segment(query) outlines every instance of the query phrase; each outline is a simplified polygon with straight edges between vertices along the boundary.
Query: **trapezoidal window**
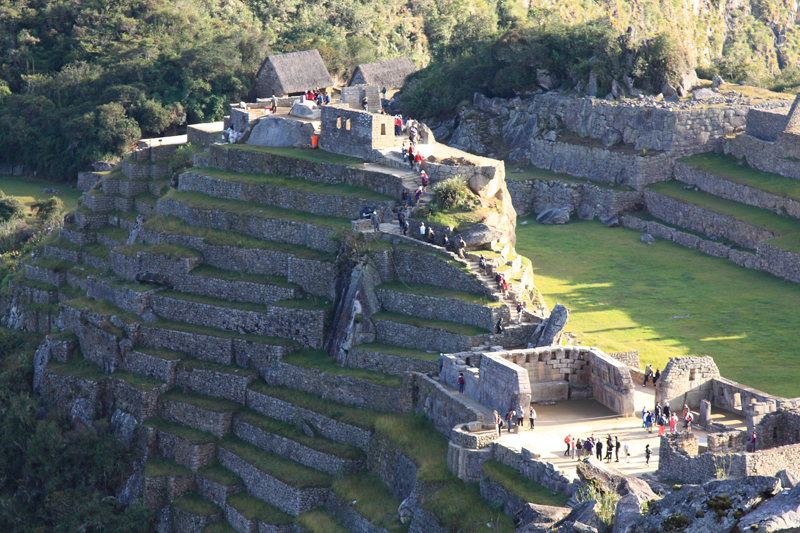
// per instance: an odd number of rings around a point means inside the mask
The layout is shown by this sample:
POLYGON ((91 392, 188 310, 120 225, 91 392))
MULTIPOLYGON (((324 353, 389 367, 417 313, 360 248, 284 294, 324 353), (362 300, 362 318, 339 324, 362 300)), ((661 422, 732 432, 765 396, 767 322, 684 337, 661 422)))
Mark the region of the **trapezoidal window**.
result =
POLYGON ((386 124, 381 124, 381 130, 380 134, 383 136, 387 135, 386 134, 386 124))
POLYGON ((342 125, 342 121, 340 115, 338 118, 337 116, 337 120, 336 127, 337 129, 341 129, 342 125))
POLYGON ((690 372, 689 380, 693 382, 696 378, 696 371, 695 369, 691 369, 690 372))
POLYGON ((345 122, 345 129, 349 131, 351 128, 351 120, 349 117, 345 122))

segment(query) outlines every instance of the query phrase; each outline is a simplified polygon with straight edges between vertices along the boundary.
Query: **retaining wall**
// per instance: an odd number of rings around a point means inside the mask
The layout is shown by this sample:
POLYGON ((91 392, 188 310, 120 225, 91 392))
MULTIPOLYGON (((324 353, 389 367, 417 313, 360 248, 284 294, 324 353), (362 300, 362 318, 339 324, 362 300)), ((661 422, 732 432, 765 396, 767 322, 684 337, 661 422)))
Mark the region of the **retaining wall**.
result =
POLYGON ((641 209, 644 203, 642 192, 605 189, 592 184, 582 184, 551 180, 529 180, 521 181, 513 179, 507 179, 506 184, 511 196, 513 204, 518 216, 524 216, 531 213, 539 213, 551 208, 560 208, 567 207, 571 213, 576 213, 579 207, 583 205, 597 216, 603 218, 619 215, 620 212, 641 209))
POLYGON ((384 310, 429 319, 435 319, 468 324, 490 330, 501 316, 507 324, 511 318, 508 308, 504 305, 489 306, 469 303, 461 301, 430 296, 411 294, 378 287, 376 293, 384 310))

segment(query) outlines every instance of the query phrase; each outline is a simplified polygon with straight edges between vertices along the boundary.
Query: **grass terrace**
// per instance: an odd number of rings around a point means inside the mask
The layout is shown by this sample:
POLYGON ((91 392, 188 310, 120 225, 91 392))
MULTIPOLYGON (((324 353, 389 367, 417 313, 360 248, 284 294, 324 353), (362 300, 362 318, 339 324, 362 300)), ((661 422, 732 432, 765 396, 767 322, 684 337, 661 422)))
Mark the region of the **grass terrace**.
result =
POLYGON ((216 329, 212 329, 187 323, 164 320, 160 320, 154 323, 149 323, 146 325, 162 329, 180 331, 200 335, 219 338, 234 339, 276 346, 290 346, 298 343, 291 339, 250 334, 241 334, 237 332, 216 329))
POLYGON ((153 207, 156 207, 157 203, 158 197, 148 191, 147 191, 135 196, 135 200, 140 201, 144 203, 153 207))
POLYGON ((217 461, 214 462, 201 468, 197 472, 197 474, 223 486, 228 487, 238 486, 243 487, 244 485, 243 481, 240 477, 224 467, 217 461))
POLYGON ((424 215, 420 214, 415 214, 414 218, 422 220, 438 225, 453 228, 453 233, 459 233, 470 229, 473 225, 481 222, 483 218, 498 212, 498 207, 482 207, 474 209, 466 209, 460 207, 451 209, 437 209, 424 215))
POLYGON ((403 357, 421 359, 435 361, 439 359, 439 353, 431 353, 421 350, 388 345, 377 342, 370 342, 372 343, 361 344, 353 347, 353 349, 357 349, 392 355, 403 357))
POLYGON ((596 346, 607 352, 639 350, 641 363, 663 368, 670 357, 709 355, 713 357, 723 376, 769 393, 792 398, 798 395, 796 383, 800 380, 800 371, 794 354, 800 351, 800 339, 796 334, 800 326, 800 314, 786 311, 800 308, 800 286, 764 273, 739 267, 725 259, 715 258, 660 239, 653 246, 640 243, 638 232, 621 228, 607 228, 598 222, 574 221, 562 226, 538 225, 529 217, 529 225, 517 226, 517 251, 529 257, 535 257, 535 282, 551 309, 558 301, 572 310, 566 330, 575 333, 585 346, 596 346))
POLYGON ((432 251, 403 243, 400 243, 392 247, 405 250, 410 250, 419 253, 431 255, 448 263, 456 267, 467 274, 474 275, 467 265, 464 264, 441 252, 436 251, 432 251))
POLYGON ((396 281, 385 282, 375 288, 380 289, 385 289, 403 293, 424 296, 428 296, 461 301, 467 303, 492 307, 500 307, 502 303, 495 301, 491 298, 481 294, 469 292, 452 290, 434 286, 414 284, 406 284, 398 280, 396 281))
POLYGON ((337 421, 370 430, 374 429, 376 420, 384 415, 379 412, 357 408, 322 399, 318 395, 281 386, 271 386, 259 379, 250 384, 248 388, 254 391, 292 404, 297 407, 312 411, 337 421))
POLYGON ((236 455, 256 468, 295 488, 329 487, 333 478, 327 474, 299 464, 272 453, 268 452, 241 440, 234 436, 230 435, 219 442, 219 446, 236 455))
POLYGON ((144 225, 146 229, 160 233, 179 235, 202 238, 206 244, 218 246, 228 246, 240 248, 247 248, 269 250, 293 254, 299 258, 331 262, 335 260, 336 254, 323 252, 292 244, 261 240, 239 233, 199 227, 189 225, 179 218, 162 215, 158 215, 146 221, 144 225))
POLYGON ((165 360, 174 361, 179 360, 187 356, 187 354, 183 352, 150 348, 136 345, 132 350, 141 353, 165 360))
MULTIPOLYGON (((258 520, 267 524, 276 525, 285 525, 290 524, 294 521, 294 517, 262 501, 255 498, 244 492, 240 492, 232 494, 228 497, 226 502, 249 520, 258 520)), ((204 533, 209 530, 205 529, 204 533)))
POLYGON ((183 403, 195 406, 205 410, 221 413, 240 410, 243 406, 236 402, 220 398, 206 396, 189 391, 181 393, 178 388, 174 388, 169 391, 159 396, 159 399, 183 403))
POLYGON ((350 476, 335 480, 331 488, 332 492, 346 503, 356 502, 352 505, 357 513, 371 522, 377 528, 381 528, 391 533, 407 533, 409 524, 401 524, 397 516, 397 511, 401 502, 390 494, 387 486, 374 474, 365 470, 350 476))
POLYGON ((448 439, 436 430, 431 421, 423 414, 408 414, 406 415, 397 415, 381 416, 376 419, 375 430, 385 436, 402 450, 414 463, 418 468, 418 478, 426 482, 435 483, 451 481, 452 475, 447 468, 448 439))
POLYGON ((523 501, 545 505, 566 507, 569 498, 562 494, 554 492, 534 481, 521 475, 518 471, 511 467, 494 460, 483 463, 482 468, 485 475, 503 486, 508 491, 523 501))
POLYGON ((287 277, 277 276, 266 274, 254 274, 225 270, 210 266, 211 265, 202 264, 192 270, 190 274, 211 278, 222 279, 227 281, 255 283, 293 289, 300 289, 299 285, 289 282, 287 277))
POLYGON ((512 520, 500 512, 492 509, 482 497, 477 483, 465 483, 451 474, 452 478, 449 483, 445 483, 438 486, 436 491, 426 497, 423 501, 423 507, 431 511, 436 517, 439 523, 445 525, 446 530, 451 532, 474 531, 487 531, 501 533, 513 533, 515 529, 512 520))
POLYGON ((371 316, 374 319, 391 321, 422 328, 440 329, 449 333, 468 336, 490 334, 489 330, 470 325, 432 319, 421 318, 403 314, 385 311, 382 311, 371 316))
POLYGON ((166 476, 175 477, 187 475, 191 475, 192 471, 187 467, 176 462, 165 459, 161 457, 153 456, 149 456, 145 464, 144 472, 146 478, 162 477, 166 476))
POLYGON ((612 190, 621 192, 634 190, 628 186, 610 185, 582 178, 573 177, 567 174, 557 173, 547 169, 541 169, 531 166, 505 160, 506 179, 518 181, 527 181, 531 180, 548 181, 556 181, 568 184, 585 185, 587 184, 595 186, 601 189, 612 190), (521 172, 512 172, 517 169, 523 170, 521 172))
POLYGON ((189 493, 178 499, 173 500, 172 504, 175 508, 194 515, 201 516, 209 516, 223 513, 223 509, 214 503, 204 499, 195 493, 189 493))
POLYGON ((332 230, 351 228, 351 221, 347 219, 331 217, 321 217, 300 211, 292 210, 250 202, 222 199, 209 196, 194 191, 180 191, 173 189, 161 198, 172 200, 201 211, 221 211, 243 216, 248 216, 266 219, 275 219, 307 224, 332 230))
POLYGON ((717 154, 710 152, 680 159, 677 162, 686 164, 706 173, 730 181, 755 188, 782 197, 800 201, 800 181, 775 174, 766 172, 750 167, 745 160, 738 159, 732 155, 717 154))
POLYGON ((292 178, 270 174, 261 174, 232 172, 209 168, 195 168, 190 171, 196 174, 208 176, 212 178, 229 181, 257 185, 263 185, 299 191, 325 195, 350 197, 374 201, 395 201, 393 197, 373 191, 363 187, 357 187, 345 184, 328 184, 297 178, 292 178))
POLYGON ((240 144, 231 145, 226 143, 225 145, 217 145, 222 149, 239 150, 263 153, 321 163, 327 163, 334 164, 356 168, 363 168, 365 161, 358 158, 336 154, 319 149, 297 149, 290 147, 271 147, 240 144))
MULTIPOLYGON (((726 215, 776 233, 782 236, 790 234, 800 233, 800 220, 794 219, 787 216, 778 215, 770 211, 750 206, 733 201, 717 197, 704 192, 684 189, 685 184, 675 181, 657 183, 649 186, 648 188, 660 194, 707 210, 726 215)), ((800 250, 787 250, 789 251, 800 252, 800 250)))
POLYGON ((139 252, 161 255, 167 256, 174 260, 193 258, 201 258, 202 254, 196 250, 186 247, 168 243, 148 244, 136 243, 134 244, 126 245, 115 248, 116 251, 127 256, 135 258, 139 252))
POLYGON ((310 533, 348 533, 348 530, 341 524, 332 515, 321 509, 316 509, 302 514, 297 517, 297 522, 310 533))
POLYGON ((125 371, 118 371, 113 374, 114 378, 120 380, 127 385, 143 392, 148 392, 161 387, 165 387, 165 383, 156 379, 125 371))
POLYGON ((309 369, 313 369, 328 374, 348 377, 363 380, 371 383, 375 385, 384 386, 395 388, 402 388, 403 384, 403 378, 399 376, 361 369, 344 367, 337 365, 334 359, 328 356, 324 350, 318 349, 313 350, 305 350, 293 352, 283 357, 282 361, 289 364, 309 369))
POLYGON ((63 363, 53 359, 47 365, 46 371, 53 374, 75 378, 83 380, 98 382, 108 378, 109 376, 103 372, 99 366, 81 357, 74 357, 63 363))
POLYGON ((183 439, 192 444, 202 444, 214 442, 218 440, 214 435, 175 423, 160 419, 149 419, 142 423, 144 427, 156 429, 183 439))
POLYGON ((261 415, 251 410, 244 410, 236 414, 236 418, 266 432, 286 438, 312 449, 346 459, 356 460, 364 458, 364 452, 358 448, 344 444, 319 436, 310 436, 294 425, 261 415))
POLYGON ((253 369, 243 368, 236 366, 228 365, 197 359, 190 358, 181 359, 180 367, 187 370, 199 370, 215 372, 241 376, 247 376, 258 375, 258 371, 253 369))
POLYGON ((136 323, 141 322, 141 318, 133 314, 122 310, 106 300, 96 300, 87 296, 63 302, 67 306, 78 309, 88 308, 93 313, 109 316, 115 315, 126 323, 136 323))

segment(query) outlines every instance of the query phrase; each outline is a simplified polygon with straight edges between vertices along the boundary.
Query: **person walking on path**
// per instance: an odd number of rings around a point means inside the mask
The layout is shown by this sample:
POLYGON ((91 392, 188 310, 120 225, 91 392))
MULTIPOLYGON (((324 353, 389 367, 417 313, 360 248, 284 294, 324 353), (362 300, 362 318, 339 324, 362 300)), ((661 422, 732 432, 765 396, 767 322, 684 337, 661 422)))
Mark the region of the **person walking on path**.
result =
POLYGON ((395 136, 401 136, 402 134, 402 115, 397 115, 395 118, 394 122, 395 136))
POLYGON ((463 373, 460 373, 457 381, 459 393, 462 394, 464 393, 464 378, 463 373))
POLYGON ((592 455, 594 446, 593 442, 590 439, 585 442, 584 446, 585 454, 587 457, 592 455))
POLYGON ((644 381, 643 385, 645 388, 647 384, 650 377, 653 373, 652 367, 649 363, 646 367, 644 374, 644 381))
POLYGON ((676 413, 672 413, 669 420, 670 430, 671 434, 676 432, 677 418, 675 414, 676 413))
POLYGON ((377 233, 380 229, 380 224, 379 219, 377 213, 373 211, 370 217, 373 227, 373 231, 377 233))
POLYGON ((419 172, 420 171, 423 160, 423 158, 419 152, 417 152, 414 157, 414 167, 417 172, 419 172))
POLYGON ((404 220, 406 219, 404 217, 403 220, 401 224, 404 236, 407 236, 407 232, 409 225, 408 221, 404 220))
POLYGON ((615 442, 614 446, 615 452, 616 461, 615 462, 619 463, 619 453, 621 445, 618 439, 618 436, 615 436, 615 442))
POLYGON ((421 175, 421 183, 423 192, 427 193, 427 187, 429 184, 429 178, 425 170, 422 170, 421 175))
POLYGON ((508 427, 507 426, 507 431, 510 435, 512 425, 513 423, 513 410, 509 410, 506 415, 505 420, 508 427))
POLYGON ((574 437, 572 437, 570 441, 571 451, 571 458, 575 460, 576 454, 576 441, 574 437))
POLYGON ((646 424, 647 412, 646 407, 643 407, 642 412, 642 428, 646 428, 646 424))
POLYGON ((661 373, 660 368, 657 368, 655 374, 653 378, 653 386, 655 387, 657 382, 660 378, 661 377, 661 373))
POLYGON ((564 441, 566 445, 566 450, 563 456, 567 456, 570 452, 572 439, 570 434, 569 434, 565 437, 564 441))
POLYGON ((646 466, 649 466, 650 456, 651 458, 651 451, 650 446, 651 445, 647 444, 645 450, 646 466))
POLYGON ((424 222, 421 222, 419 230, 420 234, 421 237, 425 235, 426 230, 424 222))
POLYGON ((486 272, 486 261, 484 257, 482 256, 480 256, 479 265, 479 267, 482 273, 485 274, 486 272))
POLYGON ((685 423, 685 427, 687 431, 692 432, 692 428, 693 416, 691 412, 692 411, 688 411, 686 416, 685 423))
POLYGON ((535 425, 536 416, 537 416, 536 412, 533 406, 531 405, 529 409, 529 414, 530 430, 534 429, 535 425))
POLYGON ((414 170, 415 158, 414 150, 414 146, 412 143, 409 147, 408 152, 408 160, 410 167, 411 170, 414 170))
POLYGON ((502 420, 496 410, 493 411, 494 418, 494 422, 496 426, 497 430, 498 437, 502 436, 501 435, 502 424, 502 420))
POLYGON ((613 440, 610 434, 609 434, 606 441, 606 462, 609 463, 611 462, 613 451, 613 440))
POLYGON ((665 402, 664 408, 664 414, 667 419, 671 418, 670 417, 671 410, 668 402, 665 402))
POLYGON ((415 205, 418 205, 419 203, 420 198, 422 194, 422 190, 423 189, 419 188, 415 191, 414 196, 414 201, 415 205))
POLYGON ((524 426, 524 411, 522 406, 520 404, 516 413, 517 421, 517 425, 520 431, 524 426))
POLYGON ((583 455, 583 449, 584 445, 580 438, 578 438, 575 446, 577 451, 577 459, 580 460, 583 455))
POLYGON ((501 334, 503 333, 503 329, 502 324, 503 319, 504 318, 500 317, 495 325, 495 330, 496 334, 501 334))
POLYGON ((461 235, 459 235, 457 240, 456 243, 456 247, 458 256, 463 259, 465 257, 464 253, 465 247, 466 249, 466 244, 461 235))
POLYGON ((626 457, 626 463, 627 465, 630 461, 630 446, 628 442, 626 441, 623 447, 624 452, 626 457))
POLYGON ((596 458, 600 461, 602 461, 603 457, 602 453, 603 449, 603 445, 602 440, 598 440, 595 444, 596 454, 596 458))
POLYGON ((664 436, 665 434, 666 419, 664 415, 662 414, 658 419, 658 425, 659 429, 658 434, 660 436, 664 436))
POLYGON ((524 307, 524 303, 522 302, 518 302, 516 308, 516 310, 518 314, 518 324, 521 324, 522 318, 522 311, 524 307))

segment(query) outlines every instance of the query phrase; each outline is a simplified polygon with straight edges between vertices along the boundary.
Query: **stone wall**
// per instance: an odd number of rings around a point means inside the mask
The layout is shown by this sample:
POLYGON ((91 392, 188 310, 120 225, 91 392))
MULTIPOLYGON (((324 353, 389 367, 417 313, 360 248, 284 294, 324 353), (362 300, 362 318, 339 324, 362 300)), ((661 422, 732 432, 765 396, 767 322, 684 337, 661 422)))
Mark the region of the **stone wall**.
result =
POLYGON ((363 349, 358 346, 354 346, 349 351, 340 350, 337 356, 337 363, 345 367, 358 368, 396 375, 402 375, 406 372, 434 373, 438 372, 438 362, 425 359, 400 356, 363 349))
POLYGON ((792 281, 796 283, 800 283, 800 255, 782 249, 767 243, 759 243, 756 248, 756 259, 754 267, 767 272, 775 276, 783 278, 792 281))
POLYGON ((506 515, 513 519, 518 511, 522 509, 527 502, 525 502, 510 492, 501 484, 484 475, 480 481, 480 492, 483 499, 490 504, 498 503, 502 504, 502 512, 506 515))
POLYGON ((525 369, 507 360, 498 354, 490 353, 484 353, 481 359, 480 374, 480 393, 479 402, 504 414, 509 410, 516 410, 521 406, 525 411, 531 403, 531 382, 525 369))
POLYGON ((397 144, 394 134, 394 117, 390 115, 380 115, 354 109, 341 105, 328 105, 322 107, 321 114, 319 147, 327 151, 367 159, 373 159, 373 149, 390 147, 397 144))
POLYGON ((62 272, 56 272, 30 264, 25 263, 25 278, 32 281, 44 283, 58 287, 66 282, 66 273, 62 272))
POLYGON ((240 370, 233 367, 229 370, 222 371, 200 368, 187 368, 179 365, 176 374, 176 385, 185 391, 190 390, 203 395, 231 400, 244 405, 246 404, 247 386, 256 379, 255 373, 239 374, 240 370))
POLYGON ((756 243, 780 236, 773 232, 732 217, 704 209, 660 194, 651 190, 645 190, 645 199, 648 212, 654 216, 669 223, 683 227, 695 232, 725 238, 745 247, 754 247, 756 243))
POLYGON ((277 301, 296 298, 300 296, 300 291, 294 288, 268 284, 243 281, 233 281, 209 276, 190 275, 175 279, 170 279, 175 290, 232 301, 248 302, 262 304, 273 303, 277 301))
POLYGON ((232 423, 232 411, 213 411, 184 402, 167 399, 160 397, 158 404, 158 417, 171 422, 186 425, 192 428, 210 433, 221 439, 230 432, 232 423))
POLYGON ((450 289, 488 295, 491 291, 476 278, 445 259, 436 255, 403 247, 395 247, 392 251, 392 262, 394 279, 399 279, 409 284, 417 284, 430 285, 450 289))
POLYGON ((362 100, 365 95, 368 99, 368 111, 371 113, 380 113, 382 108, 380 87, 362 84, 341 88, 341 97, 339 101, 340 105, 348 106, 353 109, 362 109, 362 100))
POLYGON ((678 161, 675 166, 675 179, 682 182, 696 186, 700 189, 713 195, 774 212, 782 209, 789 215, 796 218, 800 218, 800 203, 796 203, 791 199, 766 192, 766 191, 731 181, 708 174, 689 165, 678 161))
POLYGON ((749 109, 746 116, 746 134, 765 141, 775 141, 786 127, 788 120, 787 107, 771 110, 749 109))
POLYGON ((300 245, 327 252, 333 252, 338 249, 338 245, 332 238, 334 231, 309 224, 280 219, 271 219, 248 215, 242 215, 224 211, 201 209, 197 209, 168 198, 160 198, 158 202, 157 211, 158 215, 168 215, 183 219, 188 225, 210 228, 225 231, 235 231, 259 239, 300 245))
POLYGON ((212 123, 218 126, 215 128, 209 128, 207 124, 199 125, 187 125, 187 139, 189 143, 198 146, 209 146, 216 142, 221 141, 222 137, 221 133, 224 127, 222 122, 212 123))
POLYGON ((368 454, 368 469, 375 474, 387 485, 392 496, 402 500, 409 497, 417 484, 417 475, 418 469, 414 462, 403 453, 390 439, 379 433, 375 433, 372 437, 368 454))
POLYGON ((457 300, 453 300, 430 296, 419 295, 385 289, 378 287, 376 293, 384 310, 423 318, 465 323, 486 329, 491 330, 499 317, 503 317, 507 324, 510 319, 510 314, 507 307, 499 304, 495 307, 473 304, 457 300))
POLYGON ((552 180, 530 180, 520 181, 513 179, 507 179, 506 184, 511 196, 515 210, 520 217, 532 213, 539 213, 549 208, 562 207, 567 207, 572 214, 576 213, 581 206, 595 215, 602 218, 617 216, 620 212, 637 210, 643 207, 643 196, 641 192, 605 189, 589 183, 583 184, 552 180))
POLYGON ((623 363, 629 367, 635 368, 639 369, 639 354, 638 350, 635 350, 627 352, 611 352, 606 354, 614 359, 623 363))
POLYGON ((302 422, 309 424, 315 432, 329 439, 356 447, 368 452, 370 448, 371 434, 368 430, 348 424, 337 421, 310 410, 299 407, 285 401, 265 395, 252 389, 247 389, 247 406, 260 414, 286 422, 296 424, 302 422))
POLYGON ((147 445, 150 453, 154 452, 158 455, 170 461, 174 461, 183 465, 189 468, 194 472, 201 468, 210 464, 214 461, 216 445, 214 442, 210 442, 197 444, 190 442, 165 430, 159 429, 150 432, 151 436, 151 444, 147 445))
POLYGON ((688 405, 692 409, 698 409, 702 399, 712 401, 712 381, 720 376, 718 368, 710 356, 703 357, 671 357, 662 372, 661 377, 656 386, 655 400, 663 406, 668 403, 673 411, 680 413, 684 405, 688 405))
POLYGON ((663 478, 677 481, 682 483, 701 484, 717 478, 717 469, 724 469, 729 477, 746 476, 746 467, 744 455, 736 454, 725 456, 717 456, 711 453, 697 454, 697 438, 692 434, 687 432, 675 433, 660 437, 659 460, 657 474, 663 478))
POLYGON ((665 154, 649 155, 632 155, 599 147, 592 147, 569 143, 534 139, 531 143, 530 161, 533 166, 612 185, 625 185, 640 191, 650 184, 671 179, 674 158, 665 154))
POLYGON ((94 172, 79 172, 78 175, 76 188, 81 191, 85 192, 90 190, 96 183, 102 179, 102 175, 98 174, 94 172))
POLYGON ((190 171, 180 175, 178 190, 197 191, 210 196, 231 200, 246 201, 288 209, 307 212, 318 216, 354 219, 360 218, 362 209, 367 205, 376 209, 381 217, 386 210, 390 210, 397 203, 393 201, 378 201, 355 197, 324 194, 278 187, 264 184, 247 183, 218 178, 190 171))
POLYGON ((411 408, 410 390, 405 387, 399 388, 378 385, 367 381, 346 376, 327 373, 313 369, 300 367, 285 363, 276 363, 259 369, 264 379, 268 384, 278 386, 288 386, 318 395, 324 400, 332 401, 362 408, 386 412, 403 413, 408 412, 411 408))
POLYGON ((413 385, 414 389, 413 394, 415 399, 414 412, 424 412, 438 430, 450 439, 453 435, 453 430, 456 426, 473 422, 484 423, 484 414, 460 400, 459 395, 453 393, 446 389, 437 381, 427 376, 420 374, 415 374, 413 385))
POLYGON ((739 159, 746 159, 748 165, 757 169, 794 179, 800 179, 800 163, 796 159, 794 147, 785 145, 790 140, 782 135, 777 142, 765 141, 750 135, 738 135, 734 140, 726 143, 723 147, 724 153, 731 153, 739 159))
POLYGON ((303 290, 314 295, 326 297, 331 299, 335 299, 335 280, 337 272, 334 263, 327 262, 290 256, 288 260, 288 272, 287 270, 288 281, 300 285, 303 290))
POLYGON ((420 327, 388 320, 376 319, 373 315, 372 319, 377 331, 377 339, 380 343, 411 348, 418 348, 423 347, 428 350, 432 350, 446 353, 466 351, 473 347, 482 345, 488 341, 489 333, 470 336, 448 332, 434 327, 420 327))
MULTIPOLYGON (((573 481, 568 477, 555 465, 549 462, 536 459, 529 450, 523 447, 521 453, 500 443, 492 443, 492 458, 517 470, 522 475, 537 482, 552 491, 571 496, 575 494, 580 485, 577 480, 573 481)), ((478 475, 482 477, 482 472, 478 475)))
POLYGON ((150 298, 153 311, 159 316, 168 320, 178 316, 184 322, 210 328, 214 328, 237 332, 241 330, 253 334, 294 339, 313 348, 322 347, 325 319, 328 311, 303 309, 270 305, 265 306, 263 311, 248 310, 165 297, 157 294, 150 298))

